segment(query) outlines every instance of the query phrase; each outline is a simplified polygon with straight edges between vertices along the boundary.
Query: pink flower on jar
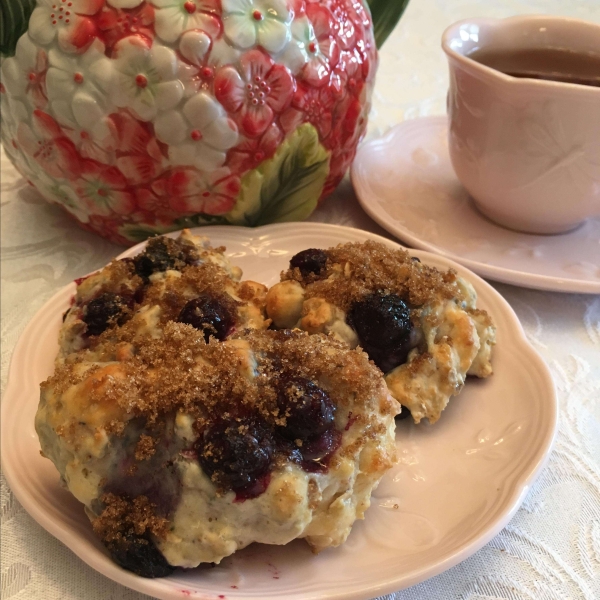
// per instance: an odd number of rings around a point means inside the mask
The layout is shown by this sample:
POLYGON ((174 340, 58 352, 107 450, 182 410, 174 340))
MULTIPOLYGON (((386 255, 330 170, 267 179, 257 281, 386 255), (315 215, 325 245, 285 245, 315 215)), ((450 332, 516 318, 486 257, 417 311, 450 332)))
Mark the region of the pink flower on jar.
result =
POLYGON ((335 97, 333 91, 327 86, 319 88, 309 87, 300 84, 294 96, 292 105, 281 117, 281 124, 285 132, 291 132, 303 122, 311 122, 318 130, 323 141, 330 133, 332 128, 333 114, 335 103, 335 97))
POLYGON ((272 157, 276 151, 283 138, 283 133, 279 127, 273 123, 260 138, 246 138, 238 145, 230 150, 227 163, 228 167, 237 173, 243 174, 248 170, 254 168, 264 161, 272 157))
POLYGON ((82 52, 90 45, 97 35, 97 26, 93 17, 102 7, 105 0, 38 0, 36 7, 31 15, 28 30, 29 34, 34 41, 42 45, 49 45, 57 37, 59 47, 66 52, 82 52))
POLYGON ((118 219, 96 215, 92 215, 87 223, 81 223, 82 228, 93 233, 95 233, 109 240, 110 242, 121 245, 131 245, 131 240, 128 240, 127 238, 120 234, 119 230, 123 223, 121 219, 118 219))
MULTIPOLYGON (((141 37, 149 46, 154 38, 154 7, 146 2, 139 3, 134 7, 126 7, 130 10, 122 10, 123 7, 115 7, 106 5, 97 16, 97 23, 100 30, 100 34, 107 47, 107 54, 111 57, 113 48, 118 41, 130 35, 136 35, 141 37)), ((114 1, 109 4, 116 5, 114 1)))
POLYGON ((109 216, 113 214, 124 215, 131 213, 135 206, 134 198, 128 189, 127 180, 118 168, 105 165, 91 160, 84 162, 80 178, 75 183, 75 188, 84 205, 91 214, 102 216, 109 216))
POLYGON ((17 142, 26 154, 39 164, 48 175, 58 178, 72 178, 80 172, 80 158, 72 141, 67 138, 58 123, 48 114, 39 110, 34 110, 32 120, 32 127, 22 122, 18 125, 17 134, 17 142))
POLYGON ((168 176, 155 181, 152 188, 156 195, 168 198, 169 204, 174 211, 190 215, 200 213, 215 215, 227 213, 234 206, 241 187, 240 178, 232 174, 228 168, 221 168, 211 172, 204 172, 191 168, 183 168, 171 171, 168 176))
POLYGON ((160 144, 153 134, 149 125, 141 122, 136 119, 126 111, 121 111, 110 116, 110 120, 114 124, 117 155, 116 164, 130 184, 137 185, 143 184, 153 180, 161 171, 166 159, 160 144))
POLYGON ((244 134, 251 137, 262 135, 273 120, 275 113, 280 113, 289 105, 294 89, 294 81, 288 70, 281 65, 276 65, 270 57, 260 50, 251 50, 241 57, 239 71, 230 66, 220 69, 216 75, 214 85, 216 97, 228 112, 235 115, 244 134))

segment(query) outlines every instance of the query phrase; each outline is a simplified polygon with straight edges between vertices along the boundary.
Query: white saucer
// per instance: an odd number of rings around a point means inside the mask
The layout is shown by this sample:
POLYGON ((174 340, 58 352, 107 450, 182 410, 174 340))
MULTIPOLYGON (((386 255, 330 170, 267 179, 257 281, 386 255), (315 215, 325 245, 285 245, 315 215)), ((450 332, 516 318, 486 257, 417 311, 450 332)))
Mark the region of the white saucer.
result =
POLYGON ((458 262, 487 278, 526 287, 563 292, 600 293, 600 219, 589 219, 578 229, 566 234, 547 236, 515 232, 496 225, 479 213, 454 173, 449 156, 447 142, 447 117, 422 118, 404 122, 390 130, 384 137, 367 142, 359 148, 351 173, 354 188, 364 210, 385 229, 411 246, 441 254, 458 262))
MULTIPOLYGON (((41 456, 33 422, 39 399, 39 384, 52 373, 62 315, 75 292, 75 284, 68 285, 47 302, 27 326, 15 348, 1 410, 1 455, 3 471, 15 496, 32 517, 94 569, 121 584, 163 600, 227 598, 233 600, 365 600, 413 585, 437 574, 466 559, 494 537, 512 518, 546 461, 556 432, 558 407, 554 385, 547 365, 527 340, 514 311, 495 289, 466 269, 442 257, 420 251, 419 256, 425 262, 442 269, 453 267, 474 285, 478 295, 478 306, 490 312, 498 328, 498 342, 493 355, 494 375, 486 380, 470 380, 458 398, 453 399, 438 424, 415 426, 410 419, 398 422, 397 441, 401 460, 380 482, 364 521, 356 523, 346 544, 314 556, 302 540, 283 547, 253 545, 222 561, 221 565, 178 572, 164 579, 144 579, 122 569, 111 561, 95 536, 81 505, 60 486, 58 473, 50 461, 41 456)), ((206 227, 194 231, 209 236, 214 246, 227 245, 227 255, 243 269, 245 277, 273 285, 293 254, 308 247, 326 247, 340 243, 374 239, 395 248, 396 243, 361 230, 316 223, 291 223, 250 229, 234 227, 206 227)), ((138 246, 120 256, 131 256, 142 248, 138 246)))

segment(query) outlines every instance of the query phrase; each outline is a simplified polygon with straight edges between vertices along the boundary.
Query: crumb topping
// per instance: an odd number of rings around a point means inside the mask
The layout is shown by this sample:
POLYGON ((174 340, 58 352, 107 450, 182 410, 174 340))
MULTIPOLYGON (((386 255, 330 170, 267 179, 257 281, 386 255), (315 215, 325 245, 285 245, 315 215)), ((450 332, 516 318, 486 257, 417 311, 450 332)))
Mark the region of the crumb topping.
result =
POLYGON ((458 291, 455 285, 457 277, 456 272, 451 269, 444 272, 412 259, 408 252, 400 249, 392 249, 379 242, 368 240, 361 243, 348 243, 326 250, 327 260, 325 267, 318 274, 310 273, 303 275, 299 268, 292 268, 281 273, 281 280, 295 280, 305 288, 306 298, 317 297, 322 298, 346 311, 355 302, 376 291, 385 294, 396 294, 408 300, 413 307, 419 307, 436 298, 450 299, 457 296, 458 291))
POLYGON ((154 455, 156 451, 155 446, 157 441, 152 437, 145 434, 141 434, 138 442, 135 448, 135 459, 138 461, 146 460, 150 458, 154 455))
MULTIPOLYGON (((139 462, 150 458, 156 450, 152 432, 179 411, 193 418, 196 435, 219 428, 235 443, 252 447, 258 433, 268 442, 258 442, 257 449, 268 453, 268 461, 280 465, 289 459, 301 463, 304 468, 326 468, 327 462, 320 459, 321 448, 327 448, 328 457, 337 448, 351 411, 363 413, 364 436, 359 439, 371 439, 373 429, 383 414, 393 414, 394 408, 381 401, 385 388, 380 372, 360 349, 350 351, 344 343, 323 335, 309 335, 298 330, 290 331, 247 330, 225 343, 211 339, 207 344, 202 334, 188 324, 168 322, 160 339, 146 337, 129 340, 136 350, 107 374, 98 366, 92 367, 94 385, 89 385, 90 370, 80 374, 81 364, 92 351, 81 352, 77 361, 63 363, 43 386, 53 388, 55 401, 65 401, 57 394, 75 383, 84 382, 87 405, 120 407, 120 415, 104 425, 118 436, 133 418, 144 418, 146 431, 135 446, 135 459, 139 462), (279 403, 282 382, 303 378, 325 392, 341 418, 337 430, 333 420, 325 433, 302 440, 286 438, 284 428, 290 427, 288 410, 279 403), (318 460, 306 467, 306 460, 318 460)), ((133 333, 127 324, 116 331, 122 343, 133 333)), ((210 445, 195 448, 199 458, 209 459, 210 445)), ((218 484, 224 479, 216 466, 211 478, 218 484)), ((292 413, 302 408, 297 398, 290 406, 292 413)))
POLYGON ((110 543, 127 544, 132 536, 138 537, 152 535, 163 539, 168 531, 168 520, 156 515, 156 505, 152 504, 146 496, 139 496, 131 500, 127 498, 109 493, 103 495, 100 500, 104 506, 102 513, 93 520, 92 525, 94 531, 99 538, 105 542, 110 543))

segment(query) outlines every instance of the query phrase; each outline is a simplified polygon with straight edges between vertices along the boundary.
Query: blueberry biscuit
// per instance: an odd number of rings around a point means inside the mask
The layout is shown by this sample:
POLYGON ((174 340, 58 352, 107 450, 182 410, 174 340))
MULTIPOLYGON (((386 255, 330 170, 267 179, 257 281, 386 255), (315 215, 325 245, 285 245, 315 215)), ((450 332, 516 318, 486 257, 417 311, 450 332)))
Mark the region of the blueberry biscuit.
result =
POLYGON ((267 314, 277 328, 297 327, 307 332, 332 334, 352 347, 361 346, 383 372, 391 393, 411 414, 416 423, 425 417, 432 423, 438 420, 450 397, 459 393, 468 375, 487 377, 492 373, 491 353, 495 340, 495 328, 489 315, 476 307, 476 293, 472 286, 452 270, 443 272, 423 264, 403 250, 394 250, 374 241, 350 243, 326 250, 308 249, 295 255, 290 262, 290 268, 282 274, 282 281, 271 288, 267 295, 267 314))
POLYGON ((283 545, 297 538, 304 538, 315 551, 342 543, 369 506, 371 491, 395 460, 394 417, 400 408, 390 395, 381 374, 363 352, 331 337, 296 331, 240 330, 222 341, 185 322, 167 321, 156 336, 152 330, 141 332, 132 318, 106 336, 100 335, 94 346, 69 355, 43 385, 35 424, 44 455, 54 462, 66 486, 84 506, 95 531, 119 565, 147 578, 167 575, 176 567, 194 567, 201 563, 215 563, 253 542, 283 545))
POLYGON ((239 329, 269 327, 264 312, 266 287, 256 282, 240 281, 242 271, 230 263, 220 248, 214 249, 209 246, 207 239, 194 236, 185 229, 178 238, 158 237, 150 240, 143 252, 132 258, 114 261, 104 268, 79 282, 72 306, 65 315, 59 338, 58 363, 74 352, 97 345, 99 340, 110 338, 123 324, 132 320, 136 323, 139 335, 146 333, 158 336, 164 323, 174 320, 191 324, 205 333, 206 338, 214 336, 221 341, 239 329))

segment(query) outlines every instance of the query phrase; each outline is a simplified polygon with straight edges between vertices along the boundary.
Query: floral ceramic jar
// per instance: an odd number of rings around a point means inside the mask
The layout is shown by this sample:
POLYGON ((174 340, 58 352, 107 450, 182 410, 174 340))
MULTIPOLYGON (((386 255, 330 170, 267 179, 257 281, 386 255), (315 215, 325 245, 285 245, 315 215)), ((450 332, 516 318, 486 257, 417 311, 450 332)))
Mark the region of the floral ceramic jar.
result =
MULTIPOLYGON (((377 62, 373 23, 368 7, 359 0, 36 0, 3 0, 2 52, 11 56, 3 60, 0 93, 2 104, 2 141, 6 152, 19 171, 48 200, 61 205, 86 228, 117 242, 131 244, 156 233, 208 223, 250 225, 306 218, 340 181, 349 166, 366 125, 377 62)), ((389 0, 381 16, 389 30, 400 16, 405 0, 389 0)))

